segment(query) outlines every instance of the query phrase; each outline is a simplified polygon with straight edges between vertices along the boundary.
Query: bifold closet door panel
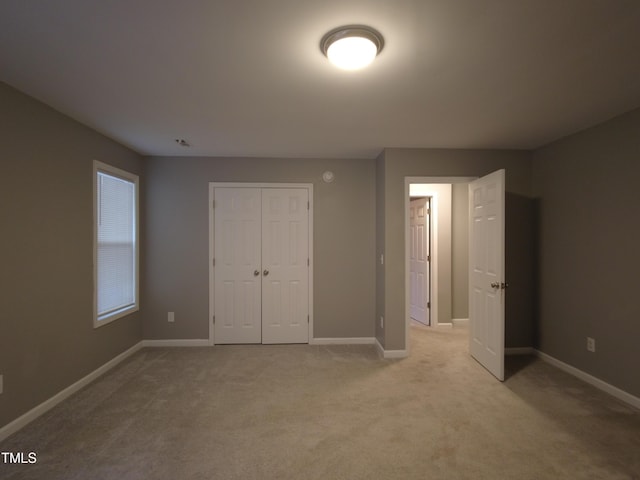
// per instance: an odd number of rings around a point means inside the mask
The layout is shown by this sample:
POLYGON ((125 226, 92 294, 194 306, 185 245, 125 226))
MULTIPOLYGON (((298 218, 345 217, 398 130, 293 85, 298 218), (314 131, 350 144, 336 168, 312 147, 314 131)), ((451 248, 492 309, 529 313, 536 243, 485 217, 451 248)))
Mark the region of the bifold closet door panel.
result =
POLYGON ((309 229, 308 190, 289 188, 264 188, 262 194, 262 343, 308 343, 309 321, 309 229))
POLYGON ((262 343, 262 321, 261 226, 261 188, 215 188, 214 250, 215 254, 214 309, 215 321, 214 331, 216 344, 233 344, 262 343))

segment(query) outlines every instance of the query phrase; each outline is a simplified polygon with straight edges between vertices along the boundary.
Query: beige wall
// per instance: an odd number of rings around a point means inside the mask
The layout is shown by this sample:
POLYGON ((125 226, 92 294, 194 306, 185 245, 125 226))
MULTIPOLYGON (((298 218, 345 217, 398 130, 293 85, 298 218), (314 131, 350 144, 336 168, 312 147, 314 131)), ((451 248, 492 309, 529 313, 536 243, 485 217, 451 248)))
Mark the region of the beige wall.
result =
POLYGON ((468 309, 468 297, 469 275, 468 265, 469 249, 468 239, 469 221, 468 188, 468 183, 452 184, 452 319, 468 319, 469 314, 468 309))
POLYGON ((384 232, 379 234, 377 238, 378 245, 384 245, 385 265, 378 283, 377 296, 384 296, 384 311, 376 314, 385 316, 385 330, 376 332, 378 340, 387 350, 405 350, 405 330, 404 241, 404 178, 408 176, 460 176, 464 177, 482 176, 502 168, 506 168, 506 191, 527 196, 531 196, 531 164, 530 153, 525 151, 489 151, 422 149, 385 149, 384 155, 378 161, 384 164, 379 167, 378 172, 384 172, 384 194, 377 191, 378 207, 384 210, 385 223, 384 232))
POLYGON ((505 196, 505 274, 506 280, 509 285, 505 298, 505 348, 532 347, 535 343, 534 333, 535 319, 535 297, 534 293, 535 283, 536 238, 535 229, 536 222, 535 213, 535 200, 530 197, 513 193, 507 192, 505 196))
POLYGON ((640 349, 637 344, 640 337, 640 304, 638 300, 638 273, 640 269, 640 191, 638 185, 640 174, 640 108, 610 121, 561 140, 535 152, 533 164, 534 191, 538 200, 539 220, 539 274, 538 289, 539 320, 538 343, 542 351, 636 396, 640 396, 640 349), (596 339, 596 353, 586 351, 587 336, 596 339))
POLYGON ((208 261, 209 221, 208 192, 210 182, 314 183, 314 337, 373 337, 375 308, 375 160, 326 160, 235 158, 153 157, 146 159, 145 174, 147 185, 145 200, 149 213, 146 217, 146 250, 143 273, 146 279, 143 297, 144 335, 145 339, 208 339, 209 296, 208 261), (321 176, 326 169, 335 172, 335 182, 323 183, 321 176), (175 311, 175 323, 167 323, 167 311, 175 311))
POLYGON ((93 224, 92 161, 96 159, 136 173, 140 172, 141 160, 138 155, 0 82, 0 202, 2 267, 0 271, 0 290, 2 294, 2 312, 0 322, 0 374, 4 374, 4 392, 0 397, 0 427, 6 424, 75 382, 140 341, 142 334, 140 315, 136 313, 97 329, 93 329, 93 224))

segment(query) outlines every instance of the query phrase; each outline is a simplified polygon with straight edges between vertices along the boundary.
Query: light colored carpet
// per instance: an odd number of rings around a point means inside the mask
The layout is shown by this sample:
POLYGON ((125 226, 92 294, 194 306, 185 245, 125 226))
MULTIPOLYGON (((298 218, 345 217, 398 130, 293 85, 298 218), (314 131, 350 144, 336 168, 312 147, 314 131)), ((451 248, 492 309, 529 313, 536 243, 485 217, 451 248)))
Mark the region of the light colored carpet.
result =
POLYGON ((1 479, 354 479, 640 479, 640 413, 551 366, 529 357, 508 358, 508 380, 500 384, 468 355, 466 329, 432 329, 412 327, 412 355, 408 359, 392 361, 379 360, 372 346, 223 346, 212 348, 146 349, 0 444, 0 451, 37 453, 36 465, 0 465, 1 479))

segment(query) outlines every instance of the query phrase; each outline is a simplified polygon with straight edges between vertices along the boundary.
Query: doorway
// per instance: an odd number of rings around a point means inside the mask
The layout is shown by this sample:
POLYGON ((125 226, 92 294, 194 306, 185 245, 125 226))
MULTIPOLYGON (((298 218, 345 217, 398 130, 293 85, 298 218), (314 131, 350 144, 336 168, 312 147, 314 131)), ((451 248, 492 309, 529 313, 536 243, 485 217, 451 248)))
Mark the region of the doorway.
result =
MULTIPOLYGON (((467 305, 467 313, 471 328, 469 334, 470 354, 500 381, 504 380, 504 314, 505 298, 504 291, 506 287, 504 263, 505 251, 505 170, 499 170, 477 179, 453 177, 449 179, 437 178, 425 179, 405 178, 405 310, 406 314, 405 333, 405 344, 409 350, 409 337, 411 317, 409 313, 410 295, 410 200, 411 188, 420 182, 425 182, 426 188, 436 188, 431 184, 426 184, 428 180, 438 185, 446 183, 450 186, 462 184, 460 191, 467 191, 466 202, 458 202, 465 209, 460 209, 459 213, 466 211, 468 229, 466 248, 442 256, 442 247, 446 245, 447 233, 451 238, 451 230, 444 231, 445 220, 442 209, 436 209, 434 201, 432 207, 439 220, 433 225, 440 230, 433 243, 441 252, 437 261, 450 259, 466 251, 468 255, 468 263, 461 276, 468 278, 468 286, 463 295, 456 291, 457 299, 467 305)), ((452 294, 452 278, 441 266, 433 272, 431 283, 439 289, 438 300, 447 297, 447 290, 452 294)), ((432 325, 453 324, 451 312, 447 315, 442 312, 453 305, 450 296, 449 301, 441 303, 437 317, 432 315, 432 325)))
POLYGON ((409 346, 409 334, 411 327, 411 253, 410 206, 412 197, 429 197, 431 218, 430 241, 430 276, 429 280, 430 292, 430 327, 451 327, 455 324, 466 324, 468 320, 467 312, 468 300, 468 236, 468 205, 467 201, 468 183, 476 177, 405 177, 405 290, 406 334, 405 345, 409 346), (455 297, 454 290, 459 294, 455 297))

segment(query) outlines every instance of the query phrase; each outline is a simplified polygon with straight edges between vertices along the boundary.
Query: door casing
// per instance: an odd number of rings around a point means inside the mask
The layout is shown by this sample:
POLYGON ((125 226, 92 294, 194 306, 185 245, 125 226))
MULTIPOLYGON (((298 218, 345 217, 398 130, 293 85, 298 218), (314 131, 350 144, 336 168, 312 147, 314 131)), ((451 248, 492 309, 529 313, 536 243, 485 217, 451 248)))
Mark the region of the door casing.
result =
POLYGON ((309 236, 308 240, 309 244, 309 262, 308 276, 309 294, 308 298, 309 304, 309 343, 312 343, 314 318, 313 299, 313 205, 313 184, 289 183, 248 183, 226 182, 210 182, 208 203, 209 213, 209 256, 208 260, 209 268, 209 337, 208 342, 210 346, 215 345, 214 323, 215 301, 215 270, 214 266, 215 248, 215 211, 214 207, 215 191, 216 188, 302 188, 308 190, 309 212, 309 236))

